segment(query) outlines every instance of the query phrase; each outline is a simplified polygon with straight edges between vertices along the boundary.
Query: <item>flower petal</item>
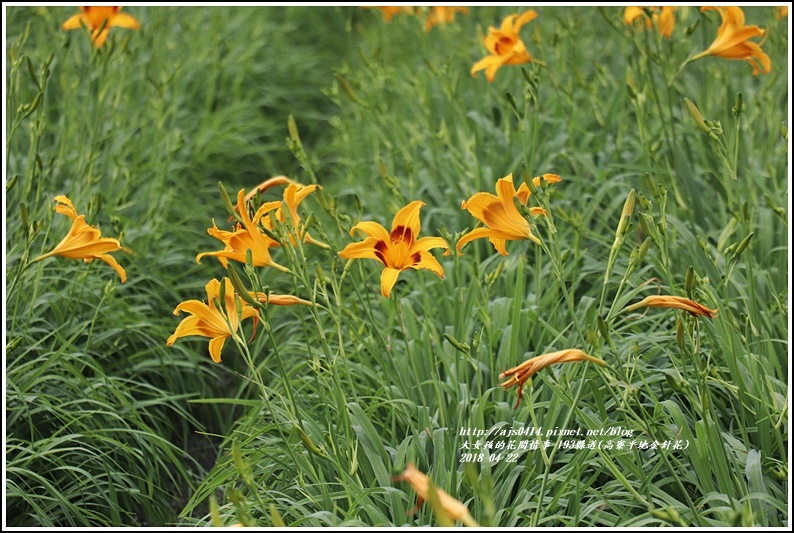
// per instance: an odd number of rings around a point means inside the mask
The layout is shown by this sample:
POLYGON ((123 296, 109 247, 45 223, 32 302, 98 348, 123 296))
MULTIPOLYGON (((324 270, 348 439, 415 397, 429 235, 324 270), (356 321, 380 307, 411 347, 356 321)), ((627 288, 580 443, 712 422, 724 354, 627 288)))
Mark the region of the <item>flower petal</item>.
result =
POLYGON ((537 18, 538 14, 534 10, 530 10, 517 17, 514 24, 513 31, 516 33, 518 33, 523 25, 537 18))
POLYGON ((424 237, 417 240, 411 248, 410 253, 412 254, 418 251, 428 251, 435 248, 445 248, 445 255, 449 255, 449 247, 446 241, 440 237, 424 237))
POLYGON ((227 337, 223 336, 211 339, 209 343, 209 350, 212 360, 216 363, 221 363, 221 352, 227 337))
POLYGON ((494 247, 498 253, 506 257, 508 254, 506 250, 506 239, 492 236, 488 239, 494 246, 494 247))
POLYGON ((121 280, 121 283, 125 283, 127 278, 126 272, 123 267, 121 267, 115 258, 107 254, 103 254, 95 257, 105 262, 111 266, 118 274, 121 280))
MULTIPOLYGON (((79 29, 81 26, 81 22, 83 19, 83 14, 76 14, 71 17, 64 22, 61 29, 66 30, 79 29)), ((86 25, 90 24, 86 20, 86 25)))
POLYGON ((443 268, 434 256, 429 251, 419 251, 419 261, 413 264, 411 268, 418 269, 426 269, 432 271, 443 279, 444 275, 443 268))
POLYGON ((364 258, 375 259, 382 262, 385 266, 385 262, 382 251, 376 250, 375 245, 380 242, 386 242, 373 237, 369 237, 363 241, 349 244, 338 254, 345 259, 355 259, 364 258))
POLYGON ((137 20, 133 17, 125 13, 118 13, 109 19, 107 26, 109 27, 120 27, 133 30, 139 30, 139 24, 137 20))
POLYGON ((352 236, 356 230, 362 231, 370 237, 373 237, 379 240, 385 241, 389 240, 389 233, 383 226, 376 222, 372 221, 364 221, 357 224, 351 229, 350 234, 352 236))
POLYGON ((400 270, 393 268, 385 267, 381 275, 381 292, 384 297, 388 298, 390 297, 390 293, 399 276, 400 270))
POLYGON ((462 255, 461 249, 468 243, 479 238, 489 237, 505 238, 505 234, 497 230, 482 227, 473 229, 473 230, 459 239, 456 248, 457 255, 462 255))
POLYGON ((401 240, 413 243, 419 234, 421 229, 419 212, 421 208, 425 203, 419 200, 412 202, 397 212, 393 220, 392 227, 391 238, 392 242, 397 242, 401 240))

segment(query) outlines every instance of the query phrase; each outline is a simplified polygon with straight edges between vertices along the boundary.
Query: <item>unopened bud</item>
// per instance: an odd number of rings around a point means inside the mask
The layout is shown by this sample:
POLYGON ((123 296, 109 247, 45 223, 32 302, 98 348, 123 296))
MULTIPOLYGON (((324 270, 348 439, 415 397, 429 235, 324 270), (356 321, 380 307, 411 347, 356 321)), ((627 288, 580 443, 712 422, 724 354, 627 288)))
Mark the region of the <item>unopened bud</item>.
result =
POLYGON ((36 85, 41 92, 41 86, 40 86, 38 78, 36 74, 35 69, 29 56, 25 56, 28 72, 32 80, 36 85))
POLYGON ((221 198, 224 205, 228 213, 234 216, 238 216, 228 194, 222 182, 218 181, 218 186, 221 198))
POLYGON ((635 190, 632 188, 625 201, 616 233, 616 240, 620 238, 627 231, 629 222, 633 214, 635 202, 635 190))
POLYGON ((692 299, 694 289, 696 288, 696 278, 693 266, 690 265, 687 269, 685 277, 685 289, 688 297, 692 299))
POLYGON ((638 250, 637 259, 636 259, 638 264, 641 263, 648 251, 651 245, 652 239, 649 237, 647 237, 640 246, 638 250))
POLYGON ((28 234, 30 230, 29 221, 29 215, 27 207, 24 202, 20 202, 19 206, 20 210, 20 217, 25 233, 28 234))
POLYGON ((235 266, 230 261, 227 266, 227 274, 237 294, 247 303, 253 305, 258 305, 258 302, 254 299, 246 288, 235 266))
POLYGON ((737 93, 735 106, 733 108, 733 112, 734 116, 738 118, 740 115, 742 111, 743 103, 743 95, 741 91, 737 92, 737 93))
POLYGON ((526 164, 526 162, 522 162, 521 167, 522 176, 523 180, 527 185, 529 189, 532 194, 538 194, 538 189, 534 182, 533 178, 526 164))
POLYGON ((326 455, 324 451, 316 446, 307 433, 299 426, 295 425, 295 429, 307 450, 316 455, 324 458, 326 455))
POLYGON ((706 132, 710 132, 710 128, 707 125, 697 107, 688 98, 684 98, 684 102, 688 112, 699 128, 706 132))
POLYGON ((686 341, 684 325, 683 321, 679 316, 676 323, 676 342, 679 348, 683 351, 686 349, 686 341))
POLYGON ((731 262, 736 261, 741 254, 748 246, 754 235, 754 232, 750 232, 740 243, 733 253, 729 261, 731 262))
POLYGON ((288 115, 288 130, 290 139, 296 143, 300 143, 300 139, 298 129, 293 115, 288 115))
POLYGON ((645 235, 650 237, 656 241, 656 233, 654 229, 654 224, 653 217, 645 213, 640 213, 639 219, 640 225, 645 235))
POLYGON ((13 174, 13 175, 6 185, 6 191, 7 193, 11 191, 14 187, 18 181, 18 174, 13 174))
POLYGON ((443 336, 455 349, 468 356, 470 353, 470 348, 468 344, 462 343, 450 335, 445 333, 443 336))

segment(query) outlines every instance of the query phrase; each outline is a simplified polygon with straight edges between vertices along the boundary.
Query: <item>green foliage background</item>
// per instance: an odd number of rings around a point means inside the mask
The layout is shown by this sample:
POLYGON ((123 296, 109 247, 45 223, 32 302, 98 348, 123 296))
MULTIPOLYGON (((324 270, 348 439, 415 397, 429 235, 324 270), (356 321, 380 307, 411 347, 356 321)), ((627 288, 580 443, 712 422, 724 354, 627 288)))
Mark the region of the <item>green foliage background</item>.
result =
POLYGON ((773 8, 747 8, 747 22, 765 27, 773 72, 754 78, 747 63, 708 57, 676 70, 689 55, 709 47, 720 17, 689 8, 678 10, 674 40, 623 26, 621 8, 544 8, 520 33, 537 64, 501 67, 493 85, 467 72, 486 53, 480 38, 514 9, 480 6, 427 33, 419 18, 400 14, 387 24, 378 11, 355 8, 128 8, 142 25, 137 32, 114 28, 104 49, 95 51, 83 31, 60 31, 72 8, 8 7, 6 61, 6 524, 20 526, 85 526, 241 523, 248 525, 423 525, 439 523, 429 504, 410 516, 415 496, 409 485, 391 480, 410 460, 468 508, 482 525, 515 526, 783 525, 788 523, 788 133, 788 19, 777 20, 773 8), (260 269, 254 276, 276 294, 296 294, 323 307, 268 308, 264 328, 248 348, 264 389, 229 341, 220 366, 209 361, 206 338, 164 343, 179 322, 171 313, 180 301, 204 298, 204 284, 226 273, 211 257, 197 265, 195 255, 219 246, 204 231, 227 217, 216 186, 221 180, 232 195, 277 174, 324 187, 300 206, 312 234, 332 247, 272 251, 296 276, 260 269), (379 295, 380 264, 339 259, 355 222, 374 219, 389 228, 393 214, 410 201, 422 199, 422 235, 443 235, 451 245, 476 223, 459 204, 512 172, 516 182, 551 171, 564 181, 537 191, 530 201, 550 212, 531 221, 545 246, 509 241, 505 258, 483 239, 441 260, 446 277, 407 269, 388 300, 379 295), (686 451, 565 449, 565 437, 549 436, 550 447, 521 452, 518 459, 462 463, 463 429, 623 427, 638 439, 686 441, 686 451), (106 236, 119 236, 131 253, 115 254, 130 276, 123 286, 107 265, 57 258, 29 264, 60 241, 69 225, 51 210, 57 194, 66 194, 106 236), (606 369, 582 363, 551 366, 526 383, 523 402, 499 388, 499 373, 535 355, 577 347, 608 362, 606 369), (654 277, 662 293, 690 297, 720 312, 714 321, 663 308, 625 314, 623 307, 655 292, 654 277), (616 234, 625 201, 633 188, 638 198, 629 225, 616 234), (710 133, 699 130, 682 99, 689 98, 711 125, 710 133))

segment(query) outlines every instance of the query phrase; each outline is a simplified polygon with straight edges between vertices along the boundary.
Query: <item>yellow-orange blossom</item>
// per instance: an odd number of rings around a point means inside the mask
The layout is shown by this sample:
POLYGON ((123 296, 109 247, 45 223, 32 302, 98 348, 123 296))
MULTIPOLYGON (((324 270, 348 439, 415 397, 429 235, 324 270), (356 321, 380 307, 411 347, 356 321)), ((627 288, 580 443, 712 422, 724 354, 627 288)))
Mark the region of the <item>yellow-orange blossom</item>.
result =
POLYGON ((582 361, 588 361, 605 367, 607 363, 602 360, 588 355, 580 349, 568 349, 560 351, 553 352, 532 358, 500 374, 498 378, 502 379, 509 376, 508 380, 500 384, 505 390, 513 386, 518 385, 518 398, 514 408, 517 408, 522 398, 522 389, 525 382, 531 377, 547 366, 558 363, 582 361))
POLYGON ((471 68, 470 75, 475 76, 478 71, 485 69, 487 81, 493 82, 497 71, 502 65, 516 65, 533 61, 518 33, 522 26, 536 18, 537 14, 534 10, 530 10, 520 15, 511 15, 505 18, 498 30, 492 27, 489 28, 489 33, 484 42, 486 48, 491 54, 478 62, 471 68))
POLYGON ((701 7, 701 11, 714 10, 718 11, 722 18, 722 23, 718 31, 717 37, 708 49, 692 58, 693 61, 707 56, 713 56, 735 60, 747 60, 753 67, 753 74, 757 75, 761 70, 759 66, 763 67, 763 73, 766 74, 771 71, 771 61, 768 55, 762 51, 760 44, 748 40, 752 38, 764 36, 765 31, 757 26, 746 26, 744 13, 741 8, 733 6, 718 7, 714 6, 701 7))
POLYGON ((233 285, 228 278, 223 278, 224 299, 220 301, 221 283, 214 279, 206 285, 207 303, 196 300, 188 300, 179 304, 173 313, 178 316, 181 311, 187 312, 191 315, 183 319, 174 332, 167 340, 167 345, 171 346, 179 338, 187 336, 202 336, 210 338, 209 351, 213 361, 217 363, 221 362, 221 352, 226 339, 238 332, 240 321, 249 318, 259 319, 259 311, 243 301, 235 294, 233 285), (241 316, 238 317, 237 305, 241 306, 241 316))
MULTIPOLYGON (((457 242, 456 252, 461 256, 461 250, 468 242, 480 238, 487 237, 501 255, 508 255, 505 246, 507 240, 523 240, 528 239, 540 245, 540 241, 531 231, 528 221, 519 212, 514 203, 514 196, 525 206, 531 193, 526 183, 522 183, 517 192, 514 186, 512 173, 509 175, 497 181, 496 188, 497 196, 483 192, 474 194, 468 201, 463 201, 460 208, 469 210, 470 214, 483 223, 486 227, 476 228, 464 236, 457 242)), ((561 181, 560 176, 553 174, 544 174, 543 179, 548 183, 555 183, 561 181)), ((533 207, 529 209, 532 215, 546 214, 542 208, 533 207)), ((532 182, 536 187, 541 185, 541 177, 535 177, 532 182)))
MULTIPOLYGON (((436 496, 443 512, 451 521, 460 521, 468 526, 477 527, 480 526, 471 516, 466 505, 451 496, 440 488, 436 487, 436 496)), ((417 508, 426 500, 430 497, 430 479, 423 473, 412 463, 408 463, 403 473, 399 476, 393 478, 394 481, 406 481, 411 484, 417 494, 418 503, 417 508)))
POLYGON ((100 230, 87 224, 85 220, 85 215, 78 215, 71 201, 65 195, 58 195, 53 200, 59 204, 55 206, 55 211, 69 217, 72 221, 72 226, 67 234, 57 246, 50 252, 35 258, 34 262, 42 260, 52 256, 59 256, 74 259, 84 259, 87 264, 94 259, 102 260, 111 266, 118 274, 123 284, 126 280, 127 276, 125 271, 112 256, 108 255, 109 252, 117 251, 122 249, 120 240, 111 238, 102 238, 100 230))
POLYGON ((80 6, 81 13, 71 17, 64 22, 62 28, 66 30, 78 29, 84 25, 92 31, 91 38, 93 43, 96 48, 100 48, 105 44, 110 28, 119 27, 136 30, 140 27, 135 18, 125 13, 121 13, 122 6, 80 6))
POLYGON ((403 208, 394 216, 391 233, 378 223, 373 221, 360 222, 351 229, 351 237, 357 229, 369 236, 363 241, 350 244, 338 254, 345 259, 369 258, 381 262, 385 267, 381 276, 381 294, 387 299, 401 271, 409 268, 429 270, 444 278, 443 268, 429 251, 434 248, 445 248, 449 254, 447 243, 440 237, 425 237, 417 240, 420 229, 419 211, 425 202, 416 200, 403 208))
POLYGON ((636 20, 644 15, 644 10, 647 9, 652 12, 652 18, 646 18, 645 21, 646 28, 650 29, 655 22, 657 26, 660 34, 669 39, 673 31, 675 22, 673 12, 678 8, 667 6, 650 6, 644 7, 630 6, 625 8, 624 17, 624 24, 631 25, 636 20))

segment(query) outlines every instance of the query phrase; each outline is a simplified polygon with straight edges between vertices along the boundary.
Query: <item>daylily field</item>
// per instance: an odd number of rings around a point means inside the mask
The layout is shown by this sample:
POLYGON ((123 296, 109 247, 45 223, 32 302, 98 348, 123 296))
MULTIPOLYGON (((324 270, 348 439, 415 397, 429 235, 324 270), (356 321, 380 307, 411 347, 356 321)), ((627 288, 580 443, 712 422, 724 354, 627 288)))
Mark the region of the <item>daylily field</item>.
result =
POLYGON ((10 526, 603 526, 787 526, 789 522, 789 124, 788 7, 140 7, 5 7, 5 525, 10 526))

